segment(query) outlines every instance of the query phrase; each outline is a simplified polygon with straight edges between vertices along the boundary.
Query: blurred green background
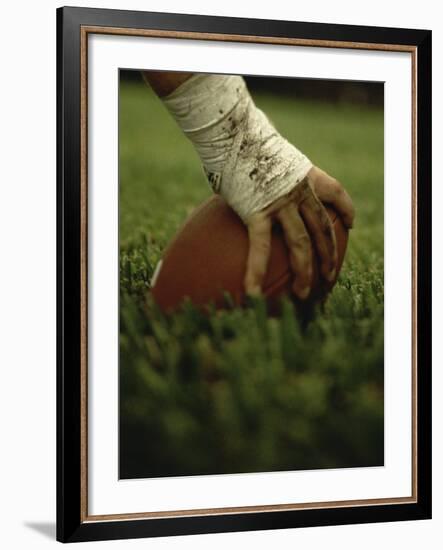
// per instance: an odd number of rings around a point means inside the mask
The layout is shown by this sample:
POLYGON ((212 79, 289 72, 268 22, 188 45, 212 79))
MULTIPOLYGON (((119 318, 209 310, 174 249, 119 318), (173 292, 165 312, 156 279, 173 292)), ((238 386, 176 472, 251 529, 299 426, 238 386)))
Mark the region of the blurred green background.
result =
POLYGON ((188 303, 177 313, 166 318, 149 299, 149 281, 166 245, 193 208, 211 194, 195 152, 162 105, 136 72, 121 71, 119 116, 120 232, 120 478, 370 466, 383 465, 383 316, 383 85, 301 80, 248 78, 248 85, 258 106, 266 112, 281 133, 320 167, 341 181, 354 199, 357 214, 342 272, 334 289, 323 308, 318 308, 308 326, 302 325, 292 302, 285 298, 280 318, 268 318, 264 301, 258 299, 246 310, 232 309, 204 317, 188 303))

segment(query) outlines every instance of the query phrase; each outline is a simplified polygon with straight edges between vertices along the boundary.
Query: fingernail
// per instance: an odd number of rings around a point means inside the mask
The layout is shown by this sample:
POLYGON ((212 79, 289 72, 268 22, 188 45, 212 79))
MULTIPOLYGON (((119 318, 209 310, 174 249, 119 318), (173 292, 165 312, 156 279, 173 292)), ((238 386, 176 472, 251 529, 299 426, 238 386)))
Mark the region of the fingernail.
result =
POLYGON ((260 286, 253 286, 255 287, 250 287, 247 292, 248 295, 253 296, 260 296, 261 294, 261 290, 260 286))
POLYGON ((297 293, 299 299, 304 300, 307 298, 310 292, 310 288, 311 287, 307 286, 303 288, 298 290, 297 293))

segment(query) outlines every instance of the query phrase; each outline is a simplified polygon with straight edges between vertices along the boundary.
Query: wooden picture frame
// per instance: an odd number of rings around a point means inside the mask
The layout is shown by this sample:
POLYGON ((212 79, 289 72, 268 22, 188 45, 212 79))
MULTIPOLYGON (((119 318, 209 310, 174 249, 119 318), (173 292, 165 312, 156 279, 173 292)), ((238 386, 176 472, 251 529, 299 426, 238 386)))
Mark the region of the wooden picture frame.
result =
POLYGON ((233 18, 81 8, 58 8, 57 13, 57 206, 58 211, 57 244, 58 307, 57 384, 57 540, 64 542, 287 528, 297 527, 423 519, 431 518, 431 31, 233 18), (182 510, 172 512, 126 513, 111 515, 90 515, 88 509, 88 213, 88 125, 88 38, 91 34, 169 38, 176 39, 292 46, 297 47, 351 49, 357 52, 368 51, 402 52, 410 55, 412 74, 411 122, 412 172, 412 366, 411 371, 412 403, 411 496, 304 503, 182 510))

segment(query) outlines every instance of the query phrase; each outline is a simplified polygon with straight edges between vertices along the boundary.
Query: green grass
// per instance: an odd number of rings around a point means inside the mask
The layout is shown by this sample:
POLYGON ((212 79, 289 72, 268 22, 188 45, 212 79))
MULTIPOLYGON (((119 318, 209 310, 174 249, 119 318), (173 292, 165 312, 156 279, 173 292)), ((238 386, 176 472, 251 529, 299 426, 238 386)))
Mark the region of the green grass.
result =
POLYGON ((149 299, 149 281, 167 243, 193 208, 210 194, 196 154, 159 101, 145 85, 122 82, 120 96, 120 460, 121 478, 365 466, 383 464, 383 114, 381 110, 345 105, 331 105, 265 95, 254 95, 257 104, 268 114, 282 134, 299 147, 316 164, 343 182, 355 202, 357 217, 340 277, 324 308, 318 308, 312 321, 306 327, 300 323, 292 302, 285 300, 281 317, 269 318, 263 301, 257 299, 246 310, 232 309, 204 317, 188 303, 175 315, 165 317, 149 299))

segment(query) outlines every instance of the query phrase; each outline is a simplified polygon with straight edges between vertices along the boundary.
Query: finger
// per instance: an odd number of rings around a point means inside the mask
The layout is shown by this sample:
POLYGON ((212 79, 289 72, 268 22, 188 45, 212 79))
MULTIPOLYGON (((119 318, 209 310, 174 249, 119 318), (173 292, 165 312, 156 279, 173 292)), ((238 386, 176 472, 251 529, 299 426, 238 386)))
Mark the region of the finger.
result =
POLYGON ((324 207, 313 193, 303 201, 299 208, 302 217, 310 234, 320 260, 320 270, 323 277, 329 282, 333 282, 336 276, 337 254, 335 232, 329 217, 324 207))
POLYGON ((270 255, 271 247, 271 232, 272 224, 271 220, 268 216, 260 215, 253 216, 248 223, 249 245, 246 272, 244 282, 245 289, 248 294, 255 295, 260 295, 264 278, 266 273, 270 255))
POLYGON ((302 300, 306 299, 310 293, 312 282, 312 253, 311 240, 295 203, 290 202, 277 213, 277 217, 281 223, 284 231, 285 238, 290 254, 290 263, 292 271, 294 275, 293 290, 297 297, 302 300))
POLYGON ((316 169, 311 179, 313 190, 321 202, 330 204, 337 211, 346 227, 352 228, 355 217, 355 209, 351 198, 339 181, 333 178, 323 171, 317 168, 316 169))

